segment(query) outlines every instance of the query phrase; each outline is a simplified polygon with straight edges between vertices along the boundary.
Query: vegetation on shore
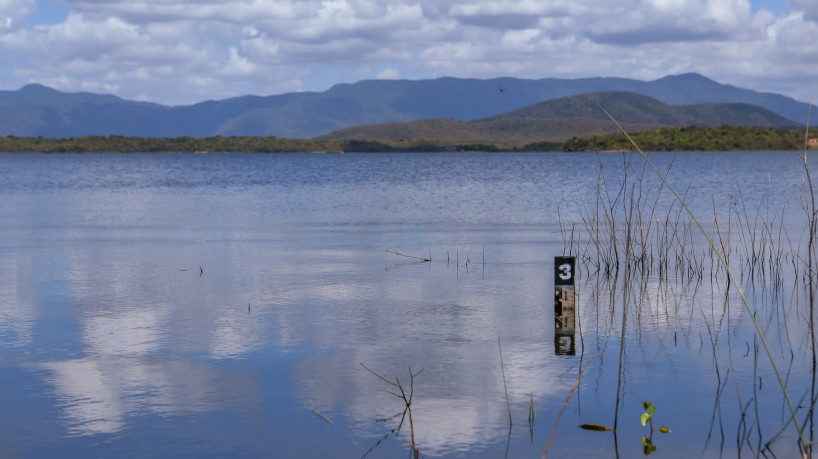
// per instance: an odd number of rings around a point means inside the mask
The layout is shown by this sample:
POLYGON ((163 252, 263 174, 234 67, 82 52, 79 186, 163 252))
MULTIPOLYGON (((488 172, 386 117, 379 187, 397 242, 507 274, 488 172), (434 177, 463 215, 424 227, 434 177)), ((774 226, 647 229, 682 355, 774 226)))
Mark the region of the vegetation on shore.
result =
POLYGON ((7 136, 0 138, 0 152, 13 153, 39 152, 44 153, 129 153, 136 152, 155 153, 162 152, 185 153, 212 153, 255 152, 264 153, 287 152, 310 152, 321 153, 342 151, 343 147, 341 142, 326 140, 289 139, 276 137, 227 137, 217 136, 202 138, 187 137, 155 138, 112 136, 93 136, 70 138, 50 138, 38 137, 34 138, 7 136))
MULTIPOLYGON (((679 128, 661 128, 656 130, 630 133, 630 137, 645 150, 656 151, 757 151, 804 150, 804 132, 800 129, 768 129, 751 126, 735 126, 704 127, 690 126, 679 128)), ((570 139, 562 145, 562 152, 588 151, 630 150, 633 146, 624 134, 616 134, 581 138, 575 137, 570 139)))
MULTIPOLYGON (((167 138, 150 138, 115 136, 95 136, 71 138, 16 137, 12 136, 0 137, 0 152, 9 153, 119 153, 142 152, 214 153, 255 152, 261 153, 294 152, 326 153, 335 152, 423 152, 460 151, 563 151, 568 152, 629 150, 631 145, 622 133, 569 138, 566 142, 544 141, 513 145, 503 142, 456 142, 449 140, 424 139, 374 140, 290 139, 275 137, 226 137, 218 136, 202 138, 185 137, 167 138)), ((678 128, 662 128, 631 133, 631 137, 647 151, 702 151, 803 150, 805 134, 800 129, 764 128, 749 126, 704 127, 690 126, 678 128)))

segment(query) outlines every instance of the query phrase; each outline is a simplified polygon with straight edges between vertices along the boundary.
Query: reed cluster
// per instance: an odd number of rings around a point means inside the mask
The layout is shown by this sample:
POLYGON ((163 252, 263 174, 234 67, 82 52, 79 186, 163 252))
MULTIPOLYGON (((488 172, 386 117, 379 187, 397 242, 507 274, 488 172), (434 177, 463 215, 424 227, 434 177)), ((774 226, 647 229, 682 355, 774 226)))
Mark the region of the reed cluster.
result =
MULTIPOLYGON (((681 193, 672 188, 666 178, 673 164, 660 171, 634 143, 644 162, 634 153, 622 153, 622 169, 611 174, 600 158, 594 196, 578 203, 577 221, 570 222, 559 216, 564 245, 563 254, 575 256, 584 270, 578 270, 579 276, 608 286, 610 305, 616 304, 617 284, 622 295, 620 358, 620 382, 624 356, 629 304, 636 305, 637 322, 641 320, 640 306, 652 285, 659 292, 697 290, 706 282, 724 294, 724 314, 729 314, 731 296, 738 297, 755 327, 753 376, 752 395, 743 401, 736 374, 734 378, 741 417, 737 439, 738 449, 749 444, 755 454, 772 453, 771 445, 781 437, 781 432, 765 437, 760 428, 758 391, 762 380, 757 374, 760 348, 765 351, 777 378, 790 414, 788 423, 797 431, 799 449, 804 457, 811 457, 815 443, 814 428, 814 410, 818 396, 816 392, 816 343, 814 319, 816 276, 816 235, 818 212, 806 148, 801 158, 803 162, 804 186, 800 199, 805 217, 803 228, 794 227, 783 209, 772 210, 763 199, 755 205, 748 204, 739 185, 723 202, 712 198, 712 211, 706 220, 693 214, 687 204, 688 189, 681 193), (778 302, 787 288, 792 292, 805 292, 795 309, 796 322, 807 328, 799 334, 808 337, 808 342, 800 343, 791 339, 790 320, 781 320, 785 342, 778 345, 777 355, 786 355, 789 346, 790 363, 786 375, 779 370, 780 365, 764 335, 771 330, 771 315, 788 313, 788 309, 778 302), (796 405, 792 402, 788 390, 795 349, 804 343, 811 354, 812 384, 796 405), (745 296, 744 289, 762 290, 770 304, 751 304, 745 296), (655 181, 653 171, 661 179, 655 181)), ((720 314, 705 315, 703 308, 701 312, 712 344, 717 383, 713 420, 721 421, 721 395, 725 389, 730 371, 722 372, 717 355, 718 333, 716 321, 720 314)), ((620 390, 618 385, 614 424, 618 422, 620 390)), ((604 302, 599 288, 594 291, 595 301, 604 302)), ((719 431, 724 442, 724 427, 719 431)), ((609 324, 614 326, 613 313, 609 324)))
MULTIPOLYGON (((771 210, 763 199, 756 207, 748 207, 740 186, 727 198, 727 205, 713 198, 706 237, 701 236, 693 219, 666 190, 662 183, 649 179, 646 167, 633 164, 633 153, 623 153, 623 171, 613 172, 619 184, 612 189, 610 174, 600 159, 596 178, 595 195, 592 199, 578 201, 579 221, 569 222, 561 215, 559 221, 564 245, 563 254, 577 256, 586 278, 592 274, 613 277, 627 271, 631 277, 654 277, 664 282, 703 279, 730 284, 729 270, 736 274, 739 280, 783 287, 786 278, 805 285, 813 278, 815 262, 809 259, 815 251, 815 215, 810 211, 808 237, 791 233, 785 222, 785 209, 771 210), (727 263, 719 262, 719 252, 727 263), (715 247, 710 245, 707 239, 715 241, 715 247)), ((815 194, 806 189, 803 198, 815 194)), ((803 203, 807 209, 811 201, 803 203)))

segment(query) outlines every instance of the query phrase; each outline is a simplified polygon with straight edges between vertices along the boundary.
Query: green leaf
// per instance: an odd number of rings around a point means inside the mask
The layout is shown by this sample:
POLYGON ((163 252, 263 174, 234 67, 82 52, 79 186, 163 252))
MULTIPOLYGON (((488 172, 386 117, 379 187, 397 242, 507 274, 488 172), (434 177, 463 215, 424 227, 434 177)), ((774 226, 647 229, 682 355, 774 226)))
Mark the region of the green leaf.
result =
POLYGON ((647 411, 651 405, 652 404, 648 401, 646 400, 644 401, 643 402, 643 409, 647 411))
POLYGON ((605 425, 589 423, 590 424, 583 424, 579 426, 581 428, 586 430, 599 431, 611 431, 614 429, 613 428, 605 425))
POLYGON ((643 413, 641 417, 641 423, 643 427, 646 426, 647 422, 651 419, 652 415, 652 413, 643 413))
POLYGON ((663 433, 667 433, 671 432, 671 428, 670 430, 667 426, 660 426, 659 429, 660 432, 663 433))
POLYGON ((656 411, 656 410, 655 406, 651 405, 646 409, 653 413, 657 412, 656 411))

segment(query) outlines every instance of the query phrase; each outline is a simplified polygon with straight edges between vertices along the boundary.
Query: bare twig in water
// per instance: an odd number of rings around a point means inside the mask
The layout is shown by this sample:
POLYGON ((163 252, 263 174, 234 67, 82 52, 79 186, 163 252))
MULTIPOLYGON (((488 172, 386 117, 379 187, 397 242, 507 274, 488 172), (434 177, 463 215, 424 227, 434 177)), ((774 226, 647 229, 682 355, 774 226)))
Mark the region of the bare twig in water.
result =
POLYGON ((414 428, 412 412, 412 404, 414 389, 414 377, 422 373, 422 370, 416 373, 412 372, 411 367, 409 367, 410 385, 408 395, 407 392, 396 376, 394 382, 377 373, 361 362, 360 365, 370 373, 389 385, 395 388, 399 392, 388 390, 384 391, 402 400, 405 406, 402 415, 399 427, 395 431, 399 432, 403 424, 404 420, 408 417, 410 429, 410 445, 413 456, 417 459, 419 458, 419 451, 416 445, 414 432, 414 428))
POLYGON ((421 260, 421 262, 430 262, 432 261, 431 256, 431 252, 430 252, 429 258, 419 257, 415 256, 407 255, 394 251, 386 249, 384 251, 395 255, 413 259, 421 260))

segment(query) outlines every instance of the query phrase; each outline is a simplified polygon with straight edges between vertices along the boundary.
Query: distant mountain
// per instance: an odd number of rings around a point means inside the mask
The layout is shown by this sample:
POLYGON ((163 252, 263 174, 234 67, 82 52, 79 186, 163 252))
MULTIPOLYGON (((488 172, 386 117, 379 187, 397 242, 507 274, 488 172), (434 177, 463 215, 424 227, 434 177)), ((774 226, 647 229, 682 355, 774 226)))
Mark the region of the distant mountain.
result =
POLYGON ((503 78, 485 80, 450 78, 414 81, 402 80, 369 80, 351 84, 339 84, 324 92, 293 93, 271 96, 247 96, 174 107, 125 100, 114 96, 85 93, 65 93, 39 85, 28 85, 17 91, 0 91, 0 135, 63 137, 94 135, 116 135, 149 137, 204 136, 273 136, 299 138, 312 138, 347 127, 378 123, 442 118, 465 121, 487 118, 545 101, 589 93, 608 91, 625 91, 646 95, 666 104, 742 103, 763 107, 789 119, 804 124, 808 105, 784 96, 758 92, 718 83, 698 74, 683 74, 647 82, 623 78, 547 79, 532 80, 503 78))
POLYGON ((448 119, 424 120, 400 123, 386 123, 346 128, 322 137, 331 140, 360 140, 384 142, 398 142, 416 139, 446 143, 498 143, 505 146, 539 142, 562 142, 572 137, 616 133, 617 129, 599 107, 604 107, 631 131, 642 131, 660 127, 733 125, 772 128, 793 128, 799 124, 764 108, 740 103, 713 103, 677 106, 666 104, 648 96, 627 92, 602 92, 556 99, 535 104, 495 116, 472 121, 459 121, 448 119))

